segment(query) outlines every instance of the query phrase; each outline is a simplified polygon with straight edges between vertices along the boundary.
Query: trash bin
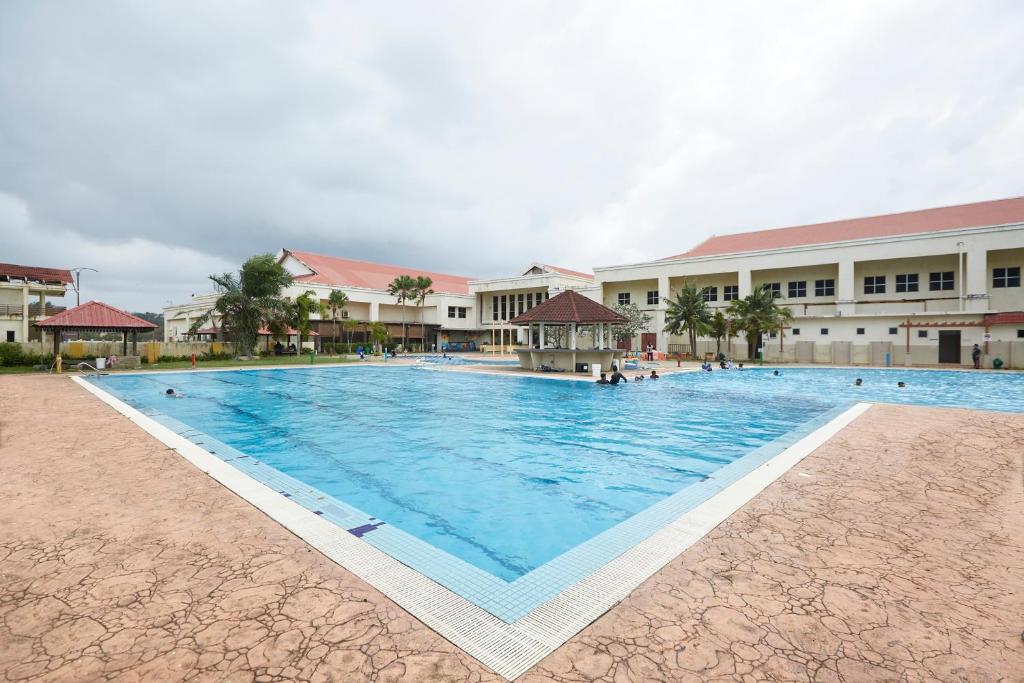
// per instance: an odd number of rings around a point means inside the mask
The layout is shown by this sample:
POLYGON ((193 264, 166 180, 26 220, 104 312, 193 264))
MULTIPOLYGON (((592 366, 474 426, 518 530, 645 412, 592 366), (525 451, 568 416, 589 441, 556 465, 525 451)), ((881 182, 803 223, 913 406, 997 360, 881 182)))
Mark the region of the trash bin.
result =
POLYGON ((589 371, 589 364, 585 363, 577 362, 575 368, 575 372, 580 373, 585 373, 589 371))
POLYGON ((601 364, 597 363, 593 363, 595 364, 591 364, 591 368, 592 376, 599 379, 601 372, 601 364))
POLYGON ((101 370, 105 369, 106 362, 106 358, 95 358, 94 366, 97 370, 101 370))

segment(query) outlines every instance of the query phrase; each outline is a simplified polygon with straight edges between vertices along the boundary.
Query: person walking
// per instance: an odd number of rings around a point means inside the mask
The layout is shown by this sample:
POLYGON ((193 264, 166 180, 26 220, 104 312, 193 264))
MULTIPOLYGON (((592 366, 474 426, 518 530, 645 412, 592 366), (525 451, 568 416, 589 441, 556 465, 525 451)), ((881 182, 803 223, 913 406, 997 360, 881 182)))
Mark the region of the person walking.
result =
POLYGON ((971 355, 973 361, 974 369, 980 369, 981 365, 981 360, 982 352, 978 344, 974 344, 971 355))

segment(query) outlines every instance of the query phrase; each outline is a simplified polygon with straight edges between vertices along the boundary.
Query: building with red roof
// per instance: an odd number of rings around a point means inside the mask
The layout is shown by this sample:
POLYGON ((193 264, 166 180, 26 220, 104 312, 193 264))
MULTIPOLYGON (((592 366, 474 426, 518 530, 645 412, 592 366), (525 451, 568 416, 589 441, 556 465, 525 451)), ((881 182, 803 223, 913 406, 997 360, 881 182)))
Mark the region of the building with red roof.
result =
MULTIPOLYGON (((792 361, 847 363, 937 364, 968 365, 973 344, 985 345, 987 363, 998 356, 1024 367, 1024 324, 1015 328, 1011 322, 1024 307, 1020 276, 1024 261, 1024 196, 853 219, 714 236, 679 254, 649 262, 595 268, 605 305, 635 304, 652 316, 649 329, 626 343, 697 355, 718 352, 720 344, 709 338, 700 339, 697 349, 689 349, 685 339, 664 332, 668 302, 686 284, 699 288, 711 309, 727 312, 732 303, 763 287, 795 315, 789 327, 773 333, 761 346, 766 357, 792 361)), ((726 340, 722 348, 731 355, 746 356, 746 344, 726 340)))
POLYGON ((158 325, 99 301, 89 301, 84 304, 65 310, 36 323, 35 326, 52 334, 55 356, 59 353, 60 341, 64 332, 119 332, 123 334, 123 355, 128 355, 128 341, 131 334, 132 348, 132 355, 137 355, 137 333, 156 329, 158 325))
POLYGON ((4 263, 0 263, 0 342, 27 342, 33 335, 33 323, 64 309, 48 302, 48 298, 59 298, 64 296, 68 285, 73 283, 71 272, 63 269, 4 263))

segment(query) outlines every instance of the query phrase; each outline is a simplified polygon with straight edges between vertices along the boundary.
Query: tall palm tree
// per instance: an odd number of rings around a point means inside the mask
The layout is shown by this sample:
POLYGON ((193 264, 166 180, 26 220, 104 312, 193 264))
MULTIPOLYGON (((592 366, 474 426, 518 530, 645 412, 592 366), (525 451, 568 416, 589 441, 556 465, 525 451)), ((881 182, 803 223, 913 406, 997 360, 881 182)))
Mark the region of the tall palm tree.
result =
POLYGON ((748 346, 748 358, 756 359, 756 349, 763 347, 763 334, 767 332, 778 332, 792 320, 793 315, 790 309, 776 303, 771 290, 760 287, 742 299, 734 300, 730 305, 728 311, 735 323, 735 328, 745 333, 748 346))
POLYGON ((685 282, 674 298, 669 299, 666 315, 666 324, 664 330, 675 335, 687 333, 689 338, 691 354, 696 356, 696 344, 697 336, 706 334, 712 321, 712 317, 702 291, 685 282))
POLYGON ((708 335, 715 339, 716 345, 716 355, 721 354, 721 343, 723 339, 731 336, 731 320, 726 317, 721 310, 716 310, 709 325, 708 335))
POLYGON ((333 344, 336 346, 338 342, 338 314, 342 312, 349 302, 349 297, 342 291, 333 289, 328 298, 327 303, 333 323, 334 331, 334 335, 333 344))
POLYGON ((208 276, 214 283, 219 296, 213 308, 194 321, 189 331, 192 336, 208 321, 219 315, 222 330, 227 338, 235 344, 235 351, 241 356, 250 356, 254 354, 260 328, 266 326, 273 331, 283 328, 287 315, 287 303, 281 294, 283 289, 292 283, 292 277, 272 254, 261 254, 250 258, 243 264, 237 275, 230 273, 208 276))
POLYGON ((289 315, 288 323, 296 329, 298 350, 301 354, 303 336, 309 334, 311 330, 310 319, 313 312, 318 313, 322 316, 326 315, 327 307, 318 300, 314 290, 309 290, 296 297, 295 301, 288 305, 289 315))
POLYGON ((347 343, 349 347, 349 352, 351 352, 352 338, 352 333, 361 326, 361 323, 355 320, 349 319, 342 320, 342 330, 346 333, 347 343))
POLYGON ((404 349, 406 342, 406 302, 413 297, 416 286, 416 280, 408 275, 399 275, 388 286, 388 293, 396 297, 397 302, 402 306, 402 319, 403 339, 402 344, 404 349))
POLYGON ((423 316, 424 316, 423 306, 427 297, 435 292, 432 288, 432 278, 425 276, 418 276, 415 280, 415 287, 413 293, 413 297, 417 306, 420 310, 421 326, 421 351, 426 351, 425 329, 423 316))

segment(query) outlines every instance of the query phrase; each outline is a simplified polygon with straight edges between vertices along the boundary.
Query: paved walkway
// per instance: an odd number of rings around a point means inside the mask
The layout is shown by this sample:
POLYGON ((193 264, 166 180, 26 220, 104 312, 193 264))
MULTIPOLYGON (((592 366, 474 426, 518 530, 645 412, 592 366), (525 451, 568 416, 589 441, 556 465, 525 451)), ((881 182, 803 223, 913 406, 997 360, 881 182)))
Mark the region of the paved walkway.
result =
MULTIPOLYGON (((1022 484, 1024 416, 920 408, 877 406, 525 676, 524 681, 791 680, 844 681, 915 680, 1021 680, 1024 664, 1024 494, 1022 484)), ((0 680, 181 680, 490 681, 498 678, 354 576, 327 560, 66 379, 57 377, 1 376, 0 381, 0 680)))

